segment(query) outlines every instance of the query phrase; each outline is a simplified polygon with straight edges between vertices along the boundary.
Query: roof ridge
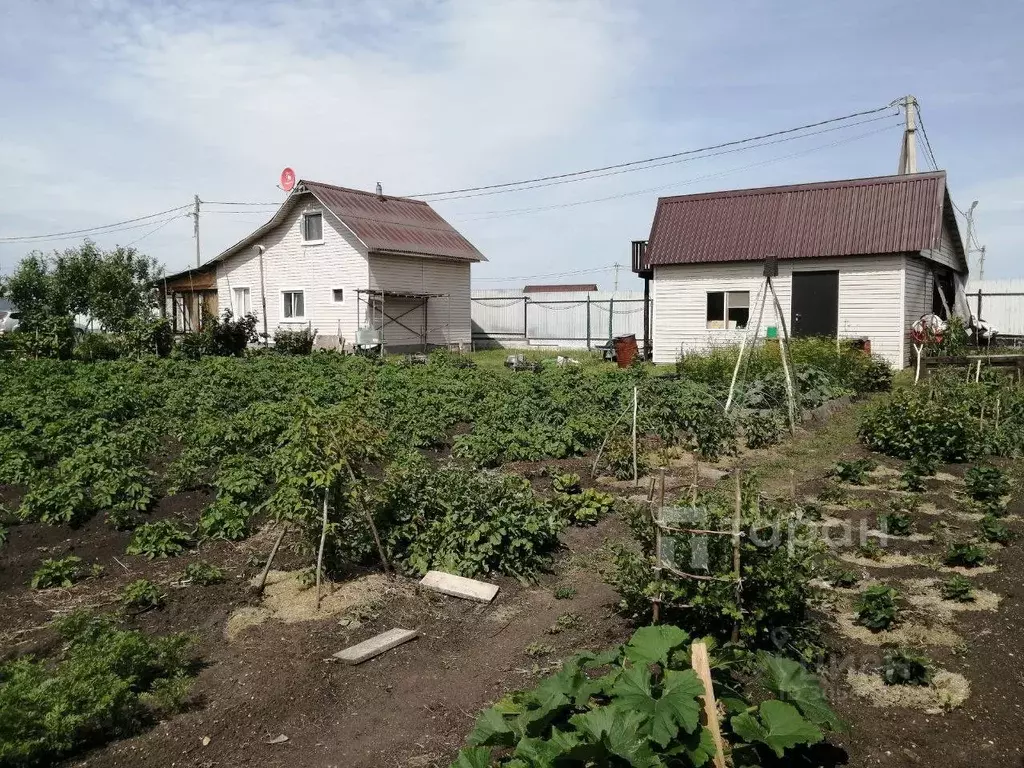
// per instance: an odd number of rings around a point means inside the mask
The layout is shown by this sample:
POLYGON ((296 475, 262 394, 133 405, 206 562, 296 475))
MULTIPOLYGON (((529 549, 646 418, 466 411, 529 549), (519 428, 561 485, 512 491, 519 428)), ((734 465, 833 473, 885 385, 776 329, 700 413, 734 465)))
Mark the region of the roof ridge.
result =
POLYGON ((429 203, 425 201, 407 197, 385 194, 379 195, 375 192, 345 187, 313 180, 303 179, 298 182, 299 184, 319 186, 342 192, 351 193, 375 197, 382 197, 386 199, 399 200, 405 202, 421 204, 429 207, 429 203))
POLYGON ((898 174, 812 182, 733 189, 673 196, 659 197, 657 201, 667 203, 715 198, 720 199, 758 194, 778 194, 795 191, 806 191, 825 188, 838 188, 874 185, 884 181, 900 182, 919 181, 946 177, 946 170, 939 170, 910 174, 898 174))

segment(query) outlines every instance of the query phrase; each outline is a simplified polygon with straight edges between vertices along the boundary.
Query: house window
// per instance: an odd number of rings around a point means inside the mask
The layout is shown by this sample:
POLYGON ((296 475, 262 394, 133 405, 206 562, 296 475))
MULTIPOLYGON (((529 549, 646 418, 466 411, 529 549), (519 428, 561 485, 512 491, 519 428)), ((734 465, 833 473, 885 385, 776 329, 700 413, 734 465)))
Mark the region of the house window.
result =
POLYGON ((304 292, 300 290, 296 291, 282 291, 282 317, 287 320, 305 320, 304 303, 304 292))
POLYGON ((234 311, 237 316, 243 316, 252 313, 251 302, 251 298, 250 289, 246 287, 236 287, 234 290, 234 311))
POLYGON ((707 293, 706 314, 706 329, 741 329, 746 328, 749 316, 750 295, 748 291, 721 291, 707 293))
POLYGON ((302 223, 303 229, 303 241, 309 243, 316 243, 323 242, 322 214, 318 212, 304 214, 302 223))
POLYGON ((333 290, 333 301, 337 303, 343 301, 343 289, 338 288, 333 290))

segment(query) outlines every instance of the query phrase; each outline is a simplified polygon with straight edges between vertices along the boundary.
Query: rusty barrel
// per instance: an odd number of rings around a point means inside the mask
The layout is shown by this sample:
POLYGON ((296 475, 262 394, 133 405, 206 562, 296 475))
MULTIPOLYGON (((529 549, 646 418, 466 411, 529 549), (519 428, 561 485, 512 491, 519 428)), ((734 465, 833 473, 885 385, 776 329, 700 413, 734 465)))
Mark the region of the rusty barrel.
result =
POLYGON ((620 368, 627 368, 638 354, 638 347, 635 334, 630 334, 612 338, 615 351, 617 363, 620 368))

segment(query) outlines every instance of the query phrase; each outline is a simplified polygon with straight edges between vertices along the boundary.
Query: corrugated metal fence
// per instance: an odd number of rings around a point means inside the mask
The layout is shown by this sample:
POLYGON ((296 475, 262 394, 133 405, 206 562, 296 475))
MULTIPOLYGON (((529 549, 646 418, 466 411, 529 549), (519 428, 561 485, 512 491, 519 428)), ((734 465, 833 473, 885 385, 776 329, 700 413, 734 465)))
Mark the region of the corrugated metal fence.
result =
POLYGON ((643 293, 635 291, 572 293, 549 292, 525 295, 519 290, 474 290, 471 301, 473 341, 476 345, 514 347, 539 346, 554 346, 566 348, 588 348, 601 345, 614 336, 635 334, 639 345, 643 347, 643 293))
POLYGON ((966 290, 966 294, 971 312, 977 317, 995 326, 1001 336, 1024 336, 1024 279, 1000 280, 970 281, 966 290))

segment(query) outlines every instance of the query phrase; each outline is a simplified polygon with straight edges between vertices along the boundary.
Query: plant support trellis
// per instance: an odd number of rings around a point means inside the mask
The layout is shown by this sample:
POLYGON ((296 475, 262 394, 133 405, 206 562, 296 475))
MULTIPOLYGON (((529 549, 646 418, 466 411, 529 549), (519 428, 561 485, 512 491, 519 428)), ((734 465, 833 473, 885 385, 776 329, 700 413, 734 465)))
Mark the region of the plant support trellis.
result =
MULTIPOLYGON (((651 515, 655 528, 655 562, 653 566, 656 580, 660 582, 665 573, 679 579, 710 582, 721 582, 734 584, 737 609, 742 615, 742 585, 740 544, 744 534, 741 529, 742 519, 742 489, 741 474, 738 467, 733 470, 735 481, 735 508, 731 530, 716 530, 706 527, 689 527, 685 523, 701 516, 697 506, 697 496, 699 472, 696 453, 694 455, 694 473, 690 493, 690 506, 686 508, 675 507, 669 508, 665 506, 665 469, 660 470, 660 491, 657 505, 652 504, 651 515), (681 569, 676 559, 676 538, 680 536, 700 537, 707 536, 729 536, 732 540, 732 573, 728 576, 714 576, 709 562, 704 564, 709 573, 700 574, 681 569)), ((668 605, 660 589, 658 594, 651 596, 654 623, 659 623, 662 605, 668 605)), ((738 618, 733 625, 732 642, 738 642, 740 625, 738 618)), ((672 607, 685 608, 690 606, 672 603, 672 607)), ((691 543, 691 566, 693 549, 691 543)))

